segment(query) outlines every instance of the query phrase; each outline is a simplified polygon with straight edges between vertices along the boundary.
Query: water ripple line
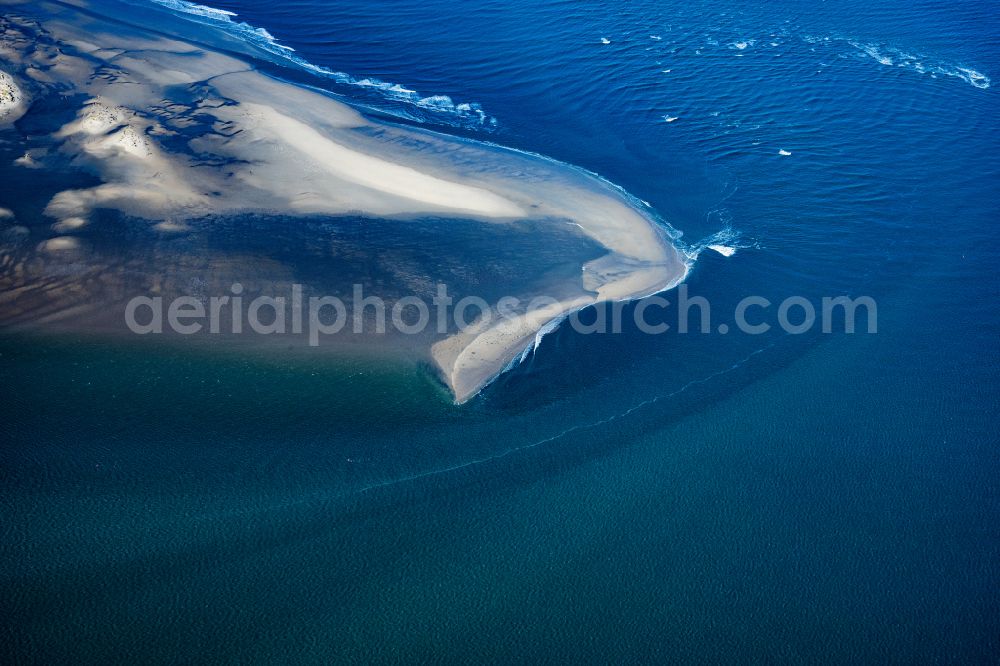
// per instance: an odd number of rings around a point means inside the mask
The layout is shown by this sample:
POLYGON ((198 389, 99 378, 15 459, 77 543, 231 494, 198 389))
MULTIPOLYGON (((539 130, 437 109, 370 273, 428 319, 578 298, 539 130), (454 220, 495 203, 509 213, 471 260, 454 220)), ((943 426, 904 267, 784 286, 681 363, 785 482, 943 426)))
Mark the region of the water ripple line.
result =
POLYGON ((320 502, 360 495, 381 489, 472 467, 498 460, 520 452, 543 446, 573 433, 598 427, 620 420, 652 404, 680 395, 694 386, 706 384, 714 379, 726 375, 743 366, 755 357, 775 347, 777 340, 756 350, 729 366, 698 379, 692 380, 672 392, 651 397, 636 404, 624 411, 594 422, 573 426, 553 435, 519 447, 512 448, 494 455, 449 466, 368 485, 335 497, 316 494, 293 501, 277 503, 262 507, 238 511, 232 511, 194 516, 195 520, 212 520, 230 517, 266 513, 319 501, 320 502))
POLYGON ((486 457, 469 461, 444 468, 436 469, 367 486, 356 490, 351 494, 360 494, 383 488, 413 481, 495 461, 519 452, 536 448, 560 439, 572 433, 599 427, 626 417, 651 404, 677 396, 694 386, 708 383, 714 379, 727 374, 741 367, 758 355, 774 347, 778 343, 776 341, 752 352, 732 365, 701 378, 690 381, 674 391, 649 398, 640 402, 624 411, 591 423, 572 426, 556 434, 529 444, 514 448, 486 457))

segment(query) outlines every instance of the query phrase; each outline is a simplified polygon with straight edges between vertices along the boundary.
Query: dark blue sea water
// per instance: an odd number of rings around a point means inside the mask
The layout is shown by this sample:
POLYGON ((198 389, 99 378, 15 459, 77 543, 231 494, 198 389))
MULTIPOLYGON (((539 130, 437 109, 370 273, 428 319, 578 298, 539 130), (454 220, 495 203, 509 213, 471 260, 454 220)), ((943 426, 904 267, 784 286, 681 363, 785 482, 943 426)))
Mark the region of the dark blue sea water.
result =
MULTIPOLYGON (((693 246, 709 238, 740 248, 733 257, 703 251, 686 284, 713 306, 711 333, 583 335, 565 326, 545 337, 534 354, 467 405, 455 406, 430 372, 355 362, 150 348, 85 338, 4 336, 0 345, 0 548, 5 662, 378 661, 802 661, 993 662, 1000 654, 1000 344, 1000 104, 1000 16, 991 2, 775 2, 740 8, 717 0, 688 3, 341 1, 217 1, 235 16, 137 0, 123 19, 247 54, 253 42, 261 69, 334 92, 392 119, 540 153, 595 171, 653 206, 693 246), (780 303, 786 297, 871 296, 878 305, 878 332, 720 334, 739 300, 752 294, 780 303)), ((99 0, 93 11, 119 12, 121 4, 99 0)))

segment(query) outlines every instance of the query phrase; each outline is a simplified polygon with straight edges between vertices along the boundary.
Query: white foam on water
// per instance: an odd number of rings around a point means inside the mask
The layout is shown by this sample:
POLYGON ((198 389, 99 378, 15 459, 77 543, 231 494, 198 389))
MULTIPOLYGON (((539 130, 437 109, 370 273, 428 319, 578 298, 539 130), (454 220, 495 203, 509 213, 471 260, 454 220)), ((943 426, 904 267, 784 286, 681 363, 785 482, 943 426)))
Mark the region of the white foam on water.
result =
MULTIPOLYGON (((692 265, 696 262, 702 251, 708 249, 727 257, 734 255, 738 250, 743 249, 758 247, 756 244, 744 242, 740 232, 732 228, 726 220, 724 228, 691 246, 685 247, 684 251, 692 265)), ((727 218, 723 209, 723 219, 727 218)))
POLYGON ((853 40, 847 40, 851 46, 885 66, 894 66, 921 74, 929 74, 933 77, 940 75, 957 78, 977 88, 986 89, 990 87, 991 81, 986 75, 974 69, 951 63, 937 61, 929 57, 910 53, 894 47, 879 46, 874 44, 864 43, 853 40))
POLYGON ((665 115, 664 117, 664 121, 668 123, 674 122, 674 121, 678 120, 678 117, 674 117, 665 115))
POLYGON ((601 37, 601 44, 607 45, 611 43, 612 42, 608 39, 604 37, 601 37))
POLYGON ((512 359, 500 374, 503 374, 523 363, 528 357, 538 350, 544 337, 558 328, 568 315, 566 316, 558 317, 547 323, 538 330, 532 343, 525 347, 521 354, 512 359))
POLYGON ((883 65, 889 66, 893 65, 893 61, 891 57, 881 52, 876 45, 864 44, 853 41, 848 42, 854 47, 876 61, 883 65))
POLYGON ((713 250, 722 255, 726 257, 729 257, 736 253, 737 249, 733 247, 729 246, 715 244, 707 245, 707 248, 713 250))
MULTIPOLYGON (((313 64, 295 53, 293 49, 278 42, 266 29, 235 20, 236 13, 182 0, 148 0, 190 18, 200 23, 210 25, 240 38, 267 53, 319 77, 331 80, 338 84, 376 90, 385 99, 414 106, 432 114, 432 118, 457 125, 476 125, 489 127, 496 125, 496 120, 485 113, 480 104, 471 102, 456 102, 448 95, 423 96, 416 91, 396 83, 388 82, 372 77, 358 78, 349 74, 313 64)), ((406 116, 414 121, 422 119, 406 116)))
POLYGON ((793 153, 784 149, 779 149, 778 154, 784 156, 789 156, 793 153))
POLYGON ((990 77, 974 68, 893 46, 851 37, 834 36, 819 37, 807 35, 802 38, 806 43, 827 46, 835 44, 847 44, 857 53, 887 67, 897 67, 920 74, 928 74, 932 79, 941 76, 956 78, 980 89, 988 89, 991 84, 990 77))

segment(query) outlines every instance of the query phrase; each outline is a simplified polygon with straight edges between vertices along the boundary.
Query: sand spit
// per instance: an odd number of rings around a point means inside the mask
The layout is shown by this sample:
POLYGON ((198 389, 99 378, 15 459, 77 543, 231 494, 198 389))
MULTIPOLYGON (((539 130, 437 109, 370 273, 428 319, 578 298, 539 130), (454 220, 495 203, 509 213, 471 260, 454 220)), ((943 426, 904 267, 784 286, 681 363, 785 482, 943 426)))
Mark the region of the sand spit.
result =
MULTIPOLYGON (((61 191, 50 200, 45 212, 55 219, 54 230, 63 233, 83 227, 102 208, 149 220, 156 228, 183 231, 192 219, 249 213, 291 216, 359 216, 411 221, 417 226, 430 217, 505 225, 513 235, 526 222, 581 236, 605 250, 603 256, 582 258, 575 277, 544 285, 534 276, 511 275, 508 293, 522 298, 547 292, 562 294, 556 302, 492 326, 450 332, 430 341, 426 350, 459 402, 467 400, 512 362, 547 324, 575 310, 604 301, 633 299, 673 286, 686 275, 687 264, 653 216, 616 187, 585 171, 538 156, 479 142, 373 120, 332 97, 270 77, 240 59, 185 42, 111 24, 62 4, 1 2, 8 11, 0 43, 13 75, 0 71, 0 114, 23 103, 15 78, 28 75, 42 93, 70 89, 87 97, 74 118, 51 136, 61 154, 101 176, 101 185, 61 191)), ((55 261, 62 250, 79 247, 66 237, 52 239, 41 246, 55 261)), ((469 254, 467 270, 476 270, 477 256, 469 254)))

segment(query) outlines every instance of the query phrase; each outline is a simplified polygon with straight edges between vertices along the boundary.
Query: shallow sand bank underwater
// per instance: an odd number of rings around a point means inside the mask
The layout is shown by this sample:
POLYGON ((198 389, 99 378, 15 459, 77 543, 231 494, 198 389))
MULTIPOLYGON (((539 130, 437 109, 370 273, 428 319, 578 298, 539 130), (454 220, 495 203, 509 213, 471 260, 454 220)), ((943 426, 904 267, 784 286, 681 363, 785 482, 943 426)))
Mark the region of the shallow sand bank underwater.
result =
MULTIPOLYGON (((266 75, 243 59, 97 17, 66 4, 4 2, 0 54, 3 82, 29 99, 63 96, 76 116, 45 137, 23 137, 26 159, 8 168, 46 168, 31 157, 34 151, 47 156, 49 166, 71 164, 100 177, 100 185, 56 191, 44 209, 53 233, 35 246, 36 256, 19 258, 14 269, 4 267, 3 283, 25 298, 47 298, 31 289, 71 254, 76 263, 91 250, 72 235, 87 230, 101 211, 112 210, 139 224, 143 220, 166 234, 184 233, 191 221, 248 214, 308 218, 328 216, 333 223, 361 218, 424 226, 430 220, 475 221, 515 238, 529 228, 542 244, 550 233, 555 244, 569 232, 602 252, 599 257, 570 242, 552 265, 577 264, 575 274, 539 269, 531 276, 515 269, 491 289, 527 302, 537 296, 555 297, 555 303, 494 323, 422 338, 423 354, 434 363, 458 402, 468 400, 513 362, 546 326, 576 310, 605 301, 634 299, 674 286, 686 276, 689 259, 674 246, 665 226, 626 193, 591 173, 546 158, 475 141, 373 120, 334 98, 266 75)), ((108 309, 107 295, 83 291, 61 307, 66 320, 85 326, 88 309, 108 309)), ((177 267, 149 265, 145 276, 116 291, 132 291, 177 267)), ((461 261, 473 284, 482 258, 471 249, 461 261)), ((427 261, 415 270, 430 282, 439 269, 427 261)), ((392 335, 370 340, 377 345, 400 344, 392 335)))

